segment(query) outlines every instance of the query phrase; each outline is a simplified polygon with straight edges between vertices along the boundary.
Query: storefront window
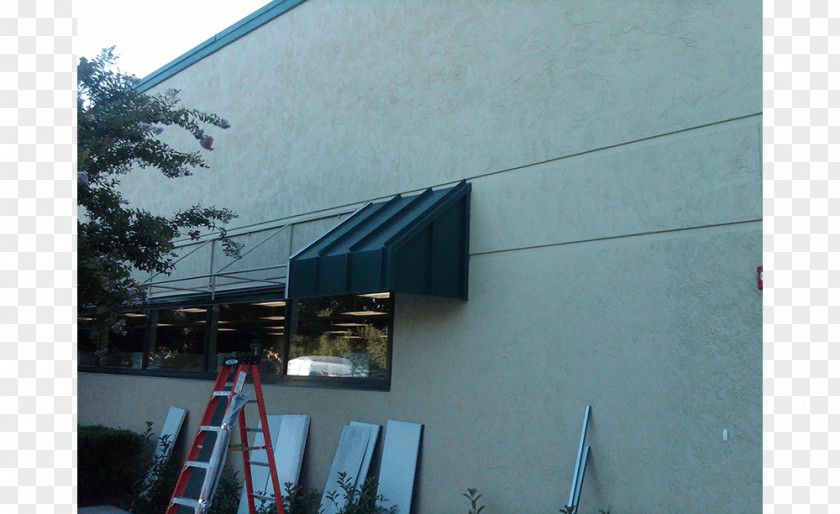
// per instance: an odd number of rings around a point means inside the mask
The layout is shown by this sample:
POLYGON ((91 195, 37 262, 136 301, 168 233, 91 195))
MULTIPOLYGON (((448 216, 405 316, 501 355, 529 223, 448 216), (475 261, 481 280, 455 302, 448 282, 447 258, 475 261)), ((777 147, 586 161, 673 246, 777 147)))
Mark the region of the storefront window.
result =
POLYGON ((287 376, 338 377, 360 379, 370 378, 387 379, 388 353, 388 336, 390 323, 391 301, 388 292, 362 295, 347 295, 302 299, 295 302, 295 314, 292 320, 287 376))
POLYGON ((260 376, 267 381, 283 381, 285 376, 296 382, 325 382, 366 387, 381 387, 389 382, 390 350, 389 334, 392 326, 392 299, 389 293, 360 294, 291 300, 278 299, 276 294, 251 295, 246 300, 241 293, 201 303, 190 297, 183 303, 121 314, 117 330, 110 332, 108 350, 98 350, 91 338, 91 317, 79 316, 79 365, 81 369, 107 371, 173 375, 184 372, 192 376, 196 373, 214 374, 230 357, 250 354, 253 342, 261 347, 260 376))
POLYGON ((285 314, 285 300, 263 302, 224 304, 216 306, 216 336, 213 369, 218 370, 225 360, 236 354, 249 353, 252 342, 259 342, 262 348, 262 357, 260 361, 260 371, 261 375, 282 373, 283 364, 282 359, 286 315, 285 314))
POLYGON ((148 361, 148 369, 171 369, 199 371, 204 370, 205 343, 206 327, 208 320, 208 308, 204 306, 193 306, 173 309, 163 309, 152 311, 155 318, 152 322, 153 331, 148 361))
POLYGON ((129 368, 138 369, 142 367, 144 345, 147 327, 148 314, 144 312, 130 312, 121 314, 108 332, 109 343, 107 349, 97 348, 90 316, 82 315, 78 317, 78 355, 80 365, 85 365, 115 368, 129 368))

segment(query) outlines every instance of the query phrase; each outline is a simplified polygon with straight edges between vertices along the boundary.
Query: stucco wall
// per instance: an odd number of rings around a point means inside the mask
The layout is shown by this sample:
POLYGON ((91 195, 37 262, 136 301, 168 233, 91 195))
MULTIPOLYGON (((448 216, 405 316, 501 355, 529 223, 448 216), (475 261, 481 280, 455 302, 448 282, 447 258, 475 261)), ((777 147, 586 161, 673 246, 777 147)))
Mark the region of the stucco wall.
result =
MULTIPOLYGON (((612 506, 614 512, 758 511, 761 500, 761 298, 754 282, 761 257, 760 3, 736 0, 685 3, 665 1, 519 2, 413 1, 349 2, 310 0, 154 88, 180 87, 185 103, 227 116, 234 127, 217 135, 210 171, 180 180, 177 196, 139 175, 126 177, 126 196, 137 205, 166 211, 200 201, 233 208, 245 225, 470 178, 472 183, 469 302, 398 295, 394 331, 393 378, 391 392, 265 386, 270 411, 313 415, 303 474, 307 485, 322 489, 342 425, 352 419, 383 424, 390 418, 425 423, 416 506, 423 513, 465 512, 464 489, 479 486, 490 512, 555 512, 567 497, 584 405, 594 406, 589 438, 593 450, 582 494, 584 512, 612 506)), ((210 382, 79 374, 79 421, 142 429, 145 419, 161 420, 170 403, 191 409, 187 430, 192 434, 209 390, 210 382)))
MULTIPOLYGON (((207 154, 212 169, 181 180, 177 197, 162 191, 157 177, 145 182, 139 176, 125 179, 129 190, 136 185, 135 204, 168 211, 184 203, 213 200, 240 213, 243 225, 440 184, 759 113, 760 105, 760 3, 737 0, 685 4, 665 1, 518 2, 408 1, 358 2, 310 0, 153 88, 179 88, 185 103, 229 117, 234 128, 214 131, 216 151, 207 154)), ((189 135, 182 142, 197 149, 189 135)))

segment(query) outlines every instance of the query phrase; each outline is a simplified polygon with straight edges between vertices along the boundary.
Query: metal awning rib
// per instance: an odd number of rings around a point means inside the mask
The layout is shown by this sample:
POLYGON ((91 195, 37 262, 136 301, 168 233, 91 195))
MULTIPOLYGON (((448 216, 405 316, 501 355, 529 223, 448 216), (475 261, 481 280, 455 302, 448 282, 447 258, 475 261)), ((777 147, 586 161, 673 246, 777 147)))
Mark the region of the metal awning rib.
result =
POLYGON ((288 268, 287 297, 293 298, 388 291, 467 299, 468 293, 469 200, 471 185, 463 181, 452 187, 434 190, 430 188, 419 194, 410 196, 398 195, 386 201, 367 204, 290 258, 288 268))

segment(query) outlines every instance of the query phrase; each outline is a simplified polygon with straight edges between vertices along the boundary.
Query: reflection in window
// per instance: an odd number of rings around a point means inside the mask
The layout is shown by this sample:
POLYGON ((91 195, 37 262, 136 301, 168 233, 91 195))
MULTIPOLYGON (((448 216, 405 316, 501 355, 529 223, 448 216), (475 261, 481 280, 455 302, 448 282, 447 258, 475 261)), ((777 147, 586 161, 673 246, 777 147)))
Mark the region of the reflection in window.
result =
POLYGON ((296 314, 292 324, 287 376, 320 376, 358 378, 387 378, 388 333, 391 308, 390 294, 385 293, 362 295, 348 295, 301 299, 296 302, 296 314))
POLYGON ((80 364, 104 367, 129 368, 142 369, 143 350, 146 333, 148 314, 143 312, 130 312, 120 314, 117 321, 111 328, 108 335, 109 341, 107 349, 97 349, 93 335, 94 330, 91 325, 91 318, 87 316, 78 316, 78 355, 80 364))
POLYGON ((281 300, 250 303, 224 304, 217 306, 217 316, 216 344, 214 369, 218 370, 225 360, 237 354, 249 354, 251 342, 259 342, 262 346, 262 354, 259 367, 261 374, 270 374, 282 373, 282 355, 285 319, 285 302, 281 300))
POLYGON ((92 318, 88 316, 79 315, 77 319, 77 355, 79 366, 96 366, 98 363, 98 358, 95 353, 97 349, 92 337, 92 329, 91 324, 92 318))
POLYGON ((197 306, 174 309, 161 309, 156 311, 156 329, 153 333, 150 346, 148 369, 155 369, 204 370, 204 346, 208 307, 197 306))
POLYGON ((392 298, 389 293, 361 294, 290 300, 283 300, 273 293, 251 297, 250 301, 242 301, 242 295, 211 301, 193 299, 191 304, 162 307, 147 306, 145 311, 122 313, 117 328, 109 333, 109 348, 99 351, 90 335, 92 331, 90 318, 80 314, 78 329, 78 355, 80 367, 91 368, 148 370, 164 374, 181 371, 214 373, 228 359, 236 355, 250 354, 252 342, 261 344, 260 373, 267 380, 282 380, 284 374, 299 380, 303 377, 338 377, 345 384, 383 385, 390 377, 390 331, 393 323, 392 298))

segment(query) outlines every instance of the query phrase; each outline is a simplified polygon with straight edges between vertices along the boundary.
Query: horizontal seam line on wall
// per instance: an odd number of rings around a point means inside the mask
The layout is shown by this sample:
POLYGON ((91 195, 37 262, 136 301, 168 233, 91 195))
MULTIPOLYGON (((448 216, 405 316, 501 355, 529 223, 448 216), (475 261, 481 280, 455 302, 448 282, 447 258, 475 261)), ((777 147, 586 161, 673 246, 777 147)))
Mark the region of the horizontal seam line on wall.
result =
MULTIPOLYGON (((762 115, 762 113, 754 113, 696 126, 681 129, 614 144, 582 151, 519 166, 498 170, 488 172, 465 178, 465 180, 473 180, 511 171, 515 171, 527 168, 599 152, 630 145, 692 131, 729 123, 762 115)), ((453 181, 440 185, 447 185, 458 181, 453 181)))
MULTIPOLYGON (((632 140, 569 154, 523 165, 483 173, 416 189, 395 193, 404 195, 423 191, 429 187, 436 188, 456 184, 462 180, 473 180, 559 161, 630 145, 671 136, 678 134, 734 122, 763 115, 759 112, 685 128, 632 140)), ((386 195, 335 206, 324 208, 274 219, 231 228, 227 232, 243 231, 250 228, 278 223, 298 218, 303 222, 309 221, 308 217, 333 211, 339 211, 334 215, 339 215, 348 213, 344 209, 355 209, 368 202, 373 202, 390 198, 395 194, 386 195)), ((221 233, 217 231, 201 235, 202 239, 211 237, 221 233)), ((188 242, 190 238, 184 238, 175 242, 188 242)))
POLYGON ((552 243, 494 250, 482 252, 470 253, 470 257, 537 249, 560 246, 565 246, 590 243, 604 241, 663 234, 701 230, 720 227, 726 227, 761 222, 762 218, 698 226, 669 229, 611 236, 581 240, 552 243))

